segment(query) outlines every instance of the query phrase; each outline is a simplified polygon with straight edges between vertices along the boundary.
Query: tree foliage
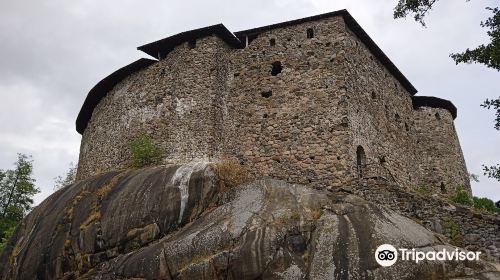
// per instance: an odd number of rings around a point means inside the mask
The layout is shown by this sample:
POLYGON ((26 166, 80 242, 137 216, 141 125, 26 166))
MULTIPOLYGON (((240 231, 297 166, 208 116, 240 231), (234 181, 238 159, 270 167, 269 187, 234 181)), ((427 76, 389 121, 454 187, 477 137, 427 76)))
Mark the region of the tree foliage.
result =
POLYGON ((26 215, 31 210, 33 202, 33 196, 40 191, 35 185, 35 180, 33 177, 33 161, 30 156, 22 154, 18 154, 18 158, 13 170, 0 170, 0 247, 3 247, 6 241, 17 225, 26 215))
POLYGON ((412 14, 415 20, 425 26, 424 18, 429 12, 433 6, 438 0, 399 0, 399 1, 394 9, 394 18, 404 18, 410 14, 412 14))
POLYGON ((487 166, 483 165, 483 167, 484 175, 485 175, 490 178, 496 179, 496 180, 500 181, 500 164, 495 165, 497 166, 487 166))
MULTIPOLYGON (((487 34, 491 41, 487 44, 483 44, 473 49, 467 48, 464 52, 451 54, 450 57, 457 63, 479 63, 496 70, 500 72, 500 9, 497 7, 486 7, 487 10, 491 11, 493 15, 480 23, 480 26, 484 28, 488 28, 487 34)), ((399 0, 394 10, 394 18, 403 18, 412 15, 415 20, 425 26, 424 18, 430 11, 438 0, 399 0)))
POLYGON ((491 99, 493 100, 486 99, 482 105, 481 106, 485 108, 489 109, 493 108, 496 112, 495 111, 496 116, 495 121, 495 126, 494 126, 496 130, 500 130, 500 98, 496 99, 491 99))
POLYGON ((471 50, 467 48, 463 53, 453 54, 449 55, 455 60, 456 63, 480 63, 485 65, 490 68, 500 71, 500 11, 498 7, 493 8, 487 7, 486 9, 492 12, 494 16, 492 16, 485 21, 480 23, 481 27, 490 29, 487 33, 491 40, 491 42, 485 45, 483 44, 471 50))
POLYGON ((471 182, 480 182, 479 177, 479 175, 471 173, 469 173, 469 178, 471 182))
MULTIPOLYGON (((462 63, 479 63, 496 70, 500 71, 500 7, 487 7, 485 8, 493 14, 490 17, 480 23, 480 26, 488 29, 487 34, 490 40, 489 43, 480 45, 473 49, 467 48, 463 53, 453 53, 449 55, 457 64, 462 63)), ((439 0, 399 0, 394 10, 394 18, 404 18, 410 15, 418 22, 425 26, 424 17, 430 12, 434 5, 439 0)), ((481 106, 488 109, 494 108, 495 112, 495 129, 500 130, 500 97, 493 99, 486 99, 481 106)), ((500 166, 483 166, 484 174, 490 178, 500 181, 500 166)))
POLYGON ((71 162, 68 170, 64 176, 64 177, 60 175, 58 177, 54 178, 55 183, 54 188, 54 190, 58 190, 63 188, 74 183, 76 180, 77 168, 77 164, 75 165, 71 162))

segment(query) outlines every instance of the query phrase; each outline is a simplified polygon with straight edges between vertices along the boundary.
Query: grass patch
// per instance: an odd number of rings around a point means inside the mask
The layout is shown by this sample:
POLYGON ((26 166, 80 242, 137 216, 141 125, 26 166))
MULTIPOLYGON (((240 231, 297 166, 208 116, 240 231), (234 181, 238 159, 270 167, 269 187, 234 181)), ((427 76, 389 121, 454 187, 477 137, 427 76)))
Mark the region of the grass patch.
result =
POLYGON ((85 229, 93 222, 100 219, 101 218, 101 214, 100 211, 94 210, 80 226, 80 230, 84 230, 85 229))
POLYGON ((237 161, 233 159, 225 159, 213 165, 213 166, 218 177, 223 183, 226 187, 231 188, 250 182, 253 179, 247 167, 241 164, 237 161))

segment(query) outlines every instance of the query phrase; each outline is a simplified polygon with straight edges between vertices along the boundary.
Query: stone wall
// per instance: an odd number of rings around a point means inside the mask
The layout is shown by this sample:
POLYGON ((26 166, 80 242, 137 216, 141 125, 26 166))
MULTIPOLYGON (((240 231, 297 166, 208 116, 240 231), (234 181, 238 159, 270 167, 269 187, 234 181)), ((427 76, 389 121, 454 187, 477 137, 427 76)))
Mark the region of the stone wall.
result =
POLYGON ((386 175, 403 187, 414 188, 423 182, 422 178, 437 178, 433 183, 444 179, 447 186, 457 181, 463 182, 466 174, 465 165, 451 119, 443 112, 444 123, 432 123, 433 130, 425 134, 414 121, 428 122, 413 112, 411 95, 348 28, 341 16, 272 29, 261 33, 243 49, 234 49, 216 36, 210 36, 197 40, 196 45, 185 43, 177 47, 158 62, 124 79, 98 104, 83 135, 78 172, 79 179, 110 170, 122 169, 130 165, 131 159, 128 144, 132 138, 142 132, 147 133, 164 152, 164 164, 182 164, 194 161, 215 161, 231 157, 250 167, 252 172, 296 183, 309 184, 318 187, 336 187, 348 184, 358 176, 357 163, 357 149, 362 146, 368 164, 374 163, 388 173, 372 175, 386 175), (427 156, 419 166, 422 150, 427 156), (314 32, 313 38, 307 38, 308 29, 314 32), (439 146, 439 153, 433 157, 432 151, 439 146), (446 168, 433 168, 444 163, 446 168), (443 135, 449 138, 442 142, 443 135))
POLYGON ((417 161, 415 151, 416 146, 411 95, 387 70, 373 55, 363 43, 350 31, 344 42, 344 52, 346 67, 349 71, 346 76, 348 77, 346 86, 347 90, 349 129, 351 134, 349 155, 351 164, 356 163, 357 151, 358 147, 362 147, 366 155, 368 165, 367 169, 373 168, 373 165, 382 164, 398 184, 407 187, 414 187, 419 176, 418 170, 413 167, 417 161))
POLYGON ((463 155, 457 134, 454 125, 453 118, 450 112, 444 109, 425 107, 420 107, 414 111, 415 127, 417 134, 417 154, 421 156, 416 162, 422 177, 418 184, 432 188, 434 193, 440 193, 445 196, 451 195, 455 192, 455 188, 459 186, 471 193, 470 183, 463 155))
POLYGON ((224 91, 228 67, 227 56, 229 49, 222 40, 213 36, 198 40, 196 48, 191 49, 186 43, 173 50, 168 56, 157 63, 128 77, 117 85, 95 108, 90 122, 83 135, 79 162, 78 177, 83 178, 102 172, 124 168, 130 165, 131 156, 127 145, 133 137, 143 132, 151 136, 156 144, 160 146, 165 154, 165 164, 169 163, 212 160, 220 149, 222 129, 221 116, 221 102, 224 91))
POLYGON ((345 75, 347 71, 342 52, 345 36, 345 26, 341 16, 272 30, 262 33, 244 49, 234 51, 232 59, 234 71, 231 84, 231 94, 228 99, 228 117, 225 122, 233 133, 229 140, 227 154, 236 156, 262 174, 294 182, 317 185, 340 185, 349 178, 348 168, 349 134, 346 120, 347 112, 346 104, 342 99, 345 89, 345 75), (281 65, 282 71, 274 77, 271 72, 273 63, 281 65), (307 38, 307 31, 310 27, 314 30, 314 38, 307 38))
POLYGON ((500 221, 500 215, 481 213, 477 211, 457 205, 451 204, 447 200, 439 198, 437 194, 430 196, 421 195, 407 191, 402 191, 400 186, 388 184, 384 182, 367 181, 353 187, 348 191, 360 196, 367 200, 390 208, 406 216, 415 220, 430 230, 446 236, 453 245, 465 248, 472 251, 482 251, 485 258, 498 262, 500 260, 500 221))

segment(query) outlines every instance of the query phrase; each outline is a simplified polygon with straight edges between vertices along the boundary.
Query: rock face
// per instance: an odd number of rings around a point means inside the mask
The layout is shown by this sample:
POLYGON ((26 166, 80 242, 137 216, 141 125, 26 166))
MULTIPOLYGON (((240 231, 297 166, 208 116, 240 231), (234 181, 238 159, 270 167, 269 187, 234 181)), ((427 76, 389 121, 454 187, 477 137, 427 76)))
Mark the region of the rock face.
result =
POLYGON ((440 238, 417 223, 379 205, 375 205, 348 193, 319 190, 269 179, 261 180, 228 189, 217 178, 209 164, 147 168, 140 170, 108 173, 90 178, 56 192, 33 211, 16 231, 7 248, 0 257, 0 275, 2 279, 217 279, 458 279, 500 279, 500 275, 493 266, 484 262, 425 262, 417 264, 401 261, 385 269, 375 262, 374 253, 379 245, 387 243, 398 247, 432 249, 442 248, 455 249, 440 238))

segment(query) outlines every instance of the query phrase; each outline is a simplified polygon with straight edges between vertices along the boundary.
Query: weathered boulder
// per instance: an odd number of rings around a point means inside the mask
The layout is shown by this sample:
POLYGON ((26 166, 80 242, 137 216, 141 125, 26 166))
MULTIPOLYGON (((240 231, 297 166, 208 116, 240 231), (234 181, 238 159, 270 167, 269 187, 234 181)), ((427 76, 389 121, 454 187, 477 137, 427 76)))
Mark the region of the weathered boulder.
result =
POLYGON ((16 231, 8 247, 0 257, 1 264, 0 275, 2 279, 129 279, 133 278, 148 279, 455 279, 500 279, 500 274, 493 266, 485 262, 450 262, 427 261, 417 264, 401 261, 390 267, 383 268, 375 262, 374 253, 379 245, 386 243, 399 247, 429 249, 454 248, 437 235, 414 222, 380 205, 374 205, 352 194, 319 190, 269 179, 261 180, 229 189, 224 188, 209 165, 198 164, 182 166, 159 167, 130 171, 108 173, 90 178, 56 192, 33 211, 16 231))

